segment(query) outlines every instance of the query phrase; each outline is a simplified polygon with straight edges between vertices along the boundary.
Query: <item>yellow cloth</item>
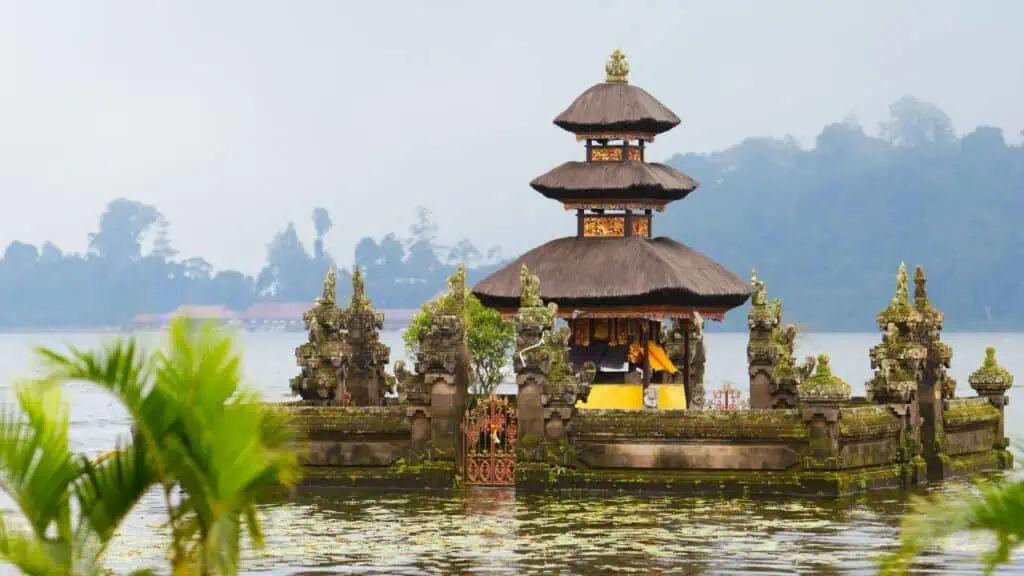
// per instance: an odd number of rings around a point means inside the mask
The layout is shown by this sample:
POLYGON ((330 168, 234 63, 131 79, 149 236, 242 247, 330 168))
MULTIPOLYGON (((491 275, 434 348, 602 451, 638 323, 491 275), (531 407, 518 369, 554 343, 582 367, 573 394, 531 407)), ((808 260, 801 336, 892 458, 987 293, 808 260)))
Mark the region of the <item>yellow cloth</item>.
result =
POLYGON ((671 361, 662 347, 652 341, 648 343, 648 351, 650 359, 650 365, 652 370, 657 371, 664 371, 674 375, 678 370, 671 361))

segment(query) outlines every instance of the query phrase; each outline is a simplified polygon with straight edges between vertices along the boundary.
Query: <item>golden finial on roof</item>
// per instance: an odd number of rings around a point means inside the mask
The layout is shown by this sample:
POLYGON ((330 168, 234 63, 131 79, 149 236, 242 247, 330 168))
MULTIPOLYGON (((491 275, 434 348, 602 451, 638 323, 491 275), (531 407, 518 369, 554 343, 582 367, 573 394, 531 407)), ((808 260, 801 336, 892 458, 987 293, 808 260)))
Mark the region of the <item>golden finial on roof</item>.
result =
POLYGON ((616 49, 609 58, 606 64, 606 71, 607 75, 606 82, 611 83, 628 83, 629 65, 624 54, 620 49, 616 49))

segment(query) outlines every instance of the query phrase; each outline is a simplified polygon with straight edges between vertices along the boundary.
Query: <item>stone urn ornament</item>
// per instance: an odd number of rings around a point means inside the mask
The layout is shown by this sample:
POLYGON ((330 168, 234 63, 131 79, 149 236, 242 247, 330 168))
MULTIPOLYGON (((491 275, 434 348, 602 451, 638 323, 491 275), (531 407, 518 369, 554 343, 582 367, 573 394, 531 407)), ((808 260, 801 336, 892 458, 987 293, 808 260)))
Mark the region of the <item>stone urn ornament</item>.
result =
POLYGON ((821 353, 817 358, 816 368, 813 375, 799 383, 799 395, 800 401, 812 404, 837 404, 849 400, 851 396, 851 387, 847 382, 832 373, 829 356, 821 353))
POLYGON ((982 367, 969 375, 969 384, 979 395, 987 398, 991 401, 998 399, 1005 401, 1005 393, 1013 384, 1013 375, 1006 369, 998 365, 996 358, 996 351, 994 347, 986 347, 986 355, 982 367))

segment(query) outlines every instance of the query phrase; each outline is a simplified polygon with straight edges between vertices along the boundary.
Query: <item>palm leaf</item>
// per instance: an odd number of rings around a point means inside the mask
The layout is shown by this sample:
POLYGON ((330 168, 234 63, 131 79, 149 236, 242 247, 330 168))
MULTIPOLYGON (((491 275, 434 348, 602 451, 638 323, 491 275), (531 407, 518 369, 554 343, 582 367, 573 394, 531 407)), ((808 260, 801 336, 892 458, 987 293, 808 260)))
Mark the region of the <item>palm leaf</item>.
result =
POLYGON ((94 534, 102 544, 96 552, 97 557, 102 553, 122 522, 141 499, 156 483, 157 474, 142 442, 135 442, 126 447, 115 451, 98 464, 83 462, 84 473, 74 487, 75 494, 80 507, 82 522, 79 530, 83 533, 94 534))
POLYGON ((70 550, 66 543, 53 543, 34 537, 9 530, 0 514, 0 559, 16 566, 22 573, 32 575, 49 576, 69 572, 70 550))
POLYGON ((7 406, 0 416, 0 487, 10 495, 38 538, 45 538, 49 527, 56 522, 60 536, 70 536, 70 517, 68 497, 68 488, 80 473, 80 468, 68 447, 69 409, 59 388, 18 385, 15 391, 21 411, 20 415, 7 406))

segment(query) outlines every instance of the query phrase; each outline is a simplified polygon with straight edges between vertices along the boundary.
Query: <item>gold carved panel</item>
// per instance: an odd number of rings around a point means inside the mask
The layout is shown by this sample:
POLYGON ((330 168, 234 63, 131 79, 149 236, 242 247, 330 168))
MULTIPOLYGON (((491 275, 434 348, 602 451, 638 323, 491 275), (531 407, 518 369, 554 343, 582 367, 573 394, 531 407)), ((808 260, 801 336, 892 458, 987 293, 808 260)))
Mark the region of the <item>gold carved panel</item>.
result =
POLYGON ((633 231, 634 236, 650 237, 651 234, 650 229, 650 217, 646 216, 638 216, 634 215, 632 223, 633 231))
POLYGON ((591 162, 617 162, 622 160, 622 149, 619 147, 591 147, 591 162))
MULTIPOLYGON (((590 152, 591 162, 618 162, 622 160, 623 148, 620 146, 610 146, 606 147, 598 146, 592 146, 590 152)), ((641 161, 641 151, 639 147, 633 146, 629 146, 627 156, 628 160, 637 161, 641 161)))
POLYGON ((624 236, 624 216, 594 216, 594 217, 584 217, 584 237, 620 237, 624 236))

